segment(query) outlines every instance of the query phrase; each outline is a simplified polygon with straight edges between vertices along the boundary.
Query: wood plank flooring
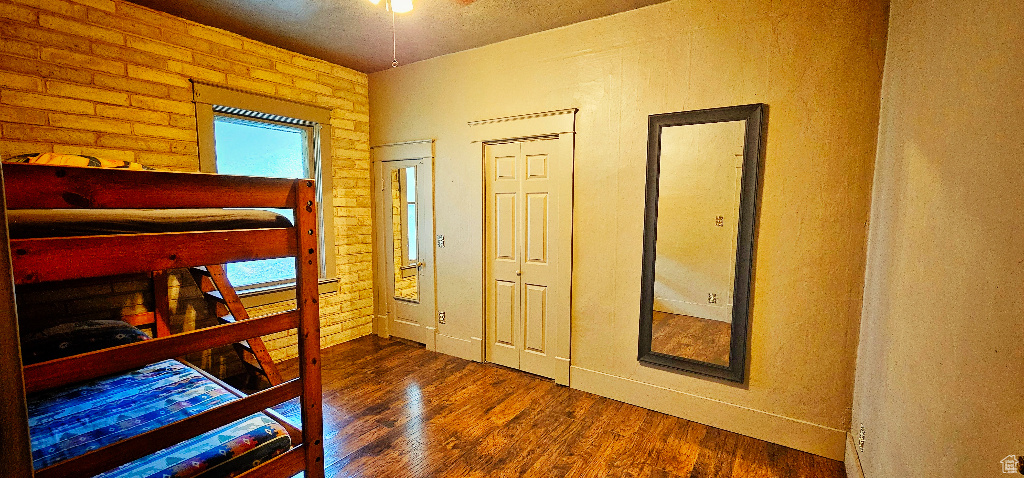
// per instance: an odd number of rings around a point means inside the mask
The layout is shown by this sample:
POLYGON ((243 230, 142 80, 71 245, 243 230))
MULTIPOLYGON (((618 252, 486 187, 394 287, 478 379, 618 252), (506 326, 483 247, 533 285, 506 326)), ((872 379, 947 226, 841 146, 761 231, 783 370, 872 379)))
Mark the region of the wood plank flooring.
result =
POLYGON ((658 311, 654 311, 652 326, 652 351, 720 365, 728 366, 731 340, 731 323, 658 311))
MULTIPOLYGON (((425 350, 422 346, 398 340, 368 336, 323 350, 325 460, 328 477, 501 477, 505 476, 570 477, 845 477, 842 463, 561 386, 543 378, 490 364, 481 364, 425 350)), ((297 424, 298 405, 293 400, 277 408, 297 424)), ((297 373, 294 360, 280 365, 286 380, 297 373)))

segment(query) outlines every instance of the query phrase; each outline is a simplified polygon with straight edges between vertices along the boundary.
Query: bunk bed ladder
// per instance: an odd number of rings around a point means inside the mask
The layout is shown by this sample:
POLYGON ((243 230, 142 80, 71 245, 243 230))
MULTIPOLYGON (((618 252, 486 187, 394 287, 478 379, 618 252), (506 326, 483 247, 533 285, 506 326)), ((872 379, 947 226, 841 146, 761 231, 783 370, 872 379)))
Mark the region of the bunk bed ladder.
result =
MULTIPOLYGON (((220 323, 227 323, 248 320, 249 316, 227 276, 223 265, 209 265, 204 267, 193 267, 189 270, 203 294, 214 307, 215 315, 220 323)), ((277 385, 284 382, 262 339, 258 336, 242 342, 234 343, 233 346, 249 375, 250 379, 256 378, 260 375, 264 376, 272 386, 277 385)))

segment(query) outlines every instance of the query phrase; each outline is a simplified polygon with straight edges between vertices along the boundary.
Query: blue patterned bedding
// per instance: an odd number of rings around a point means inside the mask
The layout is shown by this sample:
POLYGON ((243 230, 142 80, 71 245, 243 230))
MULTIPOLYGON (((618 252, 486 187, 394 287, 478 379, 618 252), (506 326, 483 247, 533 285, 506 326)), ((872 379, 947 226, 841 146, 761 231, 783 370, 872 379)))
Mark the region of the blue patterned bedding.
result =
MULTIPOLYGON (((61 461, 188 417, 235 399, 234 395, 181 362, 167 360, 127 373, 30 395, 28 403, 34 465, 37 470, 61 461)), ((227 477, 279 454, 290 448, 290 439, 282 426, 264 414, 256 414, 100 475, 104 477, 227 477)))

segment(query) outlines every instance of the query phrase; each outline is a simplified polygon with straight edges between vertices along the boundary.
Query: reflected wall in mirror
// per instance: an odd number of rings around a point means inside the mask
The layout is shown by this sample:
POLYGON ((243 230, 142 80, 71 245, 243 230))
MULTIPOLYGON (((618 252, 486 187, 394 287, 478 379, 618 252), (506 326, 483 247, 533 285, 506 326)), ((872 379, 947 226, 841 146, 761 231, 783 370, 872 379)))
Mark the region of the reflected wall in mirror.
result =
POLYGON ((419 298, 418 270, 421 265, 417 243, 417 221, 418 213, 416 199, 416 165, 392 170, 391 180, 392 217, 395 278, 395 298, 417 302, 419 298))
POLYGON ((761 138, 764 105, 759 104, 656 115, 649 117, 648 167, 639 347, 639 361, 701 373, 740 382, 744 380, 749 291, 757 190, 757 168, 762 149, 761 138))

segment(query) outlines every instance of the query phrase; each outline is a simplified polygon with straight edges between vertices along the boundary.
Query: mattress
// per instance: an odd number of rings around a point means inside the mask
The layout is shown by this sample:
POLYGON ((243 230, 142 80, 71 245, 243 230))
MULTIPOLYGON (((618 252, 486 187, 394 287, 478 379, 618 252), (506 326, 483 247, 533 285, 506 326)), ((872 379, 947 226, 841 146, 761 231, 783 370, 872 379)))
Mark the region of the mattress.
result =
POLYGON ((245 209, 67 209, 63 210, 9 210, 7 214, 10 237, 15 239, 30 238, 142 233, 152 233, 289 227, 293 224, 288 218, 272 211, 245 209))
MULTIPOLYGON (((29 420, 34 468, 39 469, 202 412, 236 399, 235 395, 190 367, 176 360, 167 360, 126 373, 29 395, 29 420)), ((208 478, 232 476, 289 449, 291 442, 285 429, 268 416, 258 413, 99 475, 106 478, 176 477, 197 477, 208 478)))

